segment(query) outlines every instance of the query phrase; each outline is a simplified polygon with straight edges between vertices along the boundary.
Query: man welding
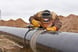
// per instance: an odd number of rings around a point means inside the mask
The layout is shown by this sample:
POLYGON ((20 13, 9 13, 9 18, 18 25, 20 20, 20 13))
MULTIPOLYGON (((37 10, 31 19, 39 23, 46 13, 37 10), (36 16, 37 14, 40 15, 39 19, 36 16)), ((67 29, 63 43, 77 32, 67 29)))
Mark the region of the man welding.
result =
POLYGON ((41 11, 34 15, 29 18, 30 23, 35 27, 46 29, 48 31, 58 31, 62 25, 62 24, 59 19, 57 15, 53 12, 51 12, 48 10, 43 10, 45 11, 41 11))

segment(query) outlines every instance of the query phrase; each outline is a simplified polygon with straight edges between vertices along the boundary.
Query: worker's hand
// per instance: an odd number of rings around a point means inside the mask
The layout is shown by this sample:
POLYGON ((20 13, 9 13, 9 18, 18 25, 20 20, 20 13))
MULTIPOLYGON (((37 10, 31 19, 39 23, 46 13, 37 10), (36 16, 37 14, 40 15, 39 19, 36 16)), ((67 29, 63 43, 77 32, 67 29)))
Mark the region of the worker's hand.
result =
POLYGON ((35 27, 40 27, 40 22, 34 19, 32 21, 32 25, 35 27))
POLYGON ((54 25, 53 27, 47 27, 46 30, 49 31, 57 31, 57 29, 54 25))

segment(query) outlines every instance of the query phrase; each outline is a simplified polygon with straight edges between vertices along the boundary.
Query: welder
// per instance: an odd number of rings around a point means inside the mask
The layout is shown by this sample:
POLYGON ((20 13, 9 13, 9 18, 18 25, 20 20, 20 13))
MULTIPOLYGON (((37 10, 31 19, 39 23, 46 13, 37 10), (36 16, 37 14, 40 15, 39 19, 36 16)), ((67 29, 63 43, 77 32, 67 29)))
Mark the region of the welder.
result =
POLYGON ((46 29, 48 31, 58 31, 62 25, 62 24, 59 19, 57 14, 48 10, 44 10, 42 11, 41 11, 37 13, 29 18, 30 23, 36 28, 36 27, 46 29))

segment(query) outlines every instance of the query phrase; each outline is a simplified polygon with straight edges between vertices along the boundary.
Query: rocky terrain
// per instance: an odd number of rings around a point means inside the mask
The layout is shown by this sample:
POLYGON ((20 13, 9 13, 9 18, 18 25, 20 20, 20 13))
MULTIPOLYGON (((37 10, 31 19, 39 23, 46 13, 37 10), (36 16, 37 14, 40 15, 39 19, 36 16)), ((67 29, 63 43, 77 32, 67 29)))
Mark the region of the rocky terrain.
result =
MULTIPOLYGON (((78 16, 73 14, 71 14, 65 17, 63 16, 59 16, 61 23, 62 21, 62 26, 60 30, 60 31, 69 32, 78 32, 78 16)), ((23 21, 23 20, 19 18, 20 19, 14 20, 11 19, 7 21, 1 20, 0 21, 0 26, 8 26, 15 27, 19 27, 23 28, 27 26, 25 25, 29 24, 23 21)))

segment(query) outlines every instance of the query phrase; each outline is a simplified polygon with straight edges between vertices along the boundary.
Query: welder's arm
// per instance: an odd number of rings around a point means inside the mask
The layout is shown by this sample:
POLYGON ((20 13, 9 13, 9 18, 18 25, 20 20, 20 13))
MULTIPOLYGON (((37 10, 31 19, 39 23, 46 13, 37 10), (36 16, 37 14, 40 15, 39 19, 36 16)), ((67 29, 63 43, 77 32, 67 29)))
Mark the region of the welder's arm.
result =
POLYGON ((51 27, 47 27, 46 30, 51 31, 57 31, 61 28, 62 24, 59 20, 60 19, 56 19, 53 26, 51 27))
POLYGON ((54 25, 57 29, 57 32, 62 26, 62 22, 58 19, 60 18, 57 18, 54 23, 54 25))
POLYGON ((31 24, 35 27, 40 27, 40 22, 36 20, 32 17, 31 16, 29 20, 31 24))

